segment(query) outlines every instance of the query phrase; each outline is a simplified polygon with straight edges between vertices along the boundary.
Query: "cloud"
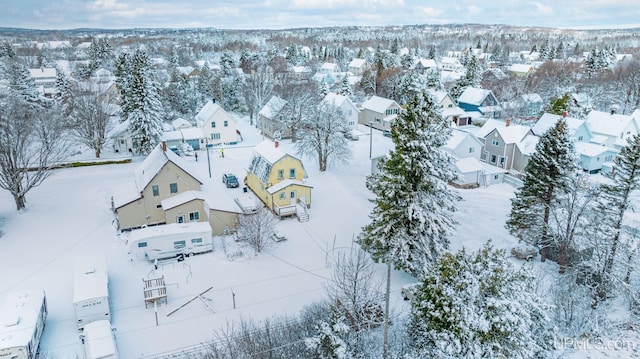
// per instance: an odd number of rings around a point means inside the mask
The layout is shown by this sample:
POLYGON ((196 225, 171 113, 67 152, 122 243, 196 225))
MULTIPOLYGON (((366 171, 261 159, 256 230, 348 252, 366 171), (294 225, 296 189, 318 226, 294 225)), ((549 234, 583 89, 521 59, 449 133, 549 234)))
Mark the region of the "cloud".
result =
POLYGON ((441 9, 437 9, 432 7, 425 7, 417 6, 415 11, 429 18, 436 18, 445 13, 445 10, 441 9))
POLYGON ((467 13, 472 16, 479 15, 482 11, 482 9, 474 5, 468 5, 466 11, 467 9, 467 13))
POLYGON ((540 14, 547 15, 551 15, 555 14, 555 12, 553 8, 539 2, 533 2, 532 4, 535 8, 537 13, 540 14))
POLYGON ((94 11, 121 11, 125 10, 129 7, 125 4, 118 3, 118 0, 95 0, 88 5, 88 9, 94 11))

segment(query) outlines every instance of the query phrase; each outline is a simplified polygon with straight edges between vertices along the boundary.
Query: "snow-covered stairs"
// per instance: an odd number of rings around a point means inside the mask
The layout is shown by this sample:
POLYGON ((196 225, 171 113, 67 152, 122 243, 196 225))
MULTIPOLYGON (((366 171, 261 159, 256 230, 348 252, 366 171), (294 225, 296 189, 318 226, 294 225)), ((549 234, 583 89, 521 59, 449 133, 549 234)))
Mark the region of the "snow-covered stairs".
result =
POLYGON ((302 204, 298 204, 296 207, 296 214, 299 221, 300 222, 305 222, 309 221, 309 214, 308 210, 306 206, 302 204))

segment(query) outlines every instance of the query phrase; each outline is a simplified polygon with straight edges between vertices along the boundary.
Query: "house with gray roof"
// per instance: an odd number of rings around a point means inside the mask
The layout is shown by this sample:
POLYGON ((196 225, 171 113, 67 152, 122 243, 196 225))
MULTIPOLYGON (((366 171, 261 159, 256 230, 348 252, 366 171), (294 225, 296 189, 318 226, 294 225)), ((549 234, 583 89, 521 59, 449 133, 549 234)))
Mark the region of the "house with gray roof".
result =
POLYGON ((390 129, 391 124, 397 117, 401 108, 399 104, 394 100, 381 97, 375 95, 370 98, 361 104, 358 123, 366 125, 381 130, 390 129))

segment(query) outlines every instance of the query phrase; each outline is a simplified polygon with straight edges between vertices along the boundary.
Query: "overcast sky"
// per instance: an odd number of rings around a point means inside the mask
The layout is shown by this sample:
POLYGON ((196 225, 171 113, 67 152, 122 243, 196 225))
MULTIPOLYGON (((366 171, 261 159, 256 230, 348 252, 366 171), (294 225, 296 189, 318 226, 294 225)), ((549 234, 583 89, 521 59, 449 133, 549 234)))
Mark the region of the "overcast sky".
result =
POLYGON ((167 0, 0 0, 0 27, 13 27, 43 29, 68 29, 85 27, 114 29, 119 28, 146 27, 181 28, 190 27, 211 27, 223 29, 275 29, 355 25, 385 26, 390 25, 472 23, 554 27, 560 28, 629 27, 640 27, 640 7, 637 0, 501 0, 497 1, 467 0, 240 0, 230 1, 208 0, 173 1, 167 0))

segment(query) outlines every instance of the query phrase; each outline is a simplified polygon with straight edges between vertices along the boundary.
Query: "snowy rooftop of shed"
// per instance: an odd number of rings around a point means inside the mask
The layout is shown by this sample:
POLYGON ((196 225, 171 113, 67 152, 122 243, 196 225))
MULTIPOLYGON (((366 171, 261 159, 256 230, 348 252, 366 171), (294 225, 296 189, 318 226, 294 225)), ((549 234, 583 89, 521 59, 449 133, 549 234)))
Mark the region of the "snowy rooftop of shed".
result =
POLYGON ((114 353, 113 335, 110 322, 106 320, 98 320, 85 325, 84 333, 86 333, 85 342, 84 346, 87 346, 87 352, 91 353, 93 358, 108 358, 113 357, 114 353))

